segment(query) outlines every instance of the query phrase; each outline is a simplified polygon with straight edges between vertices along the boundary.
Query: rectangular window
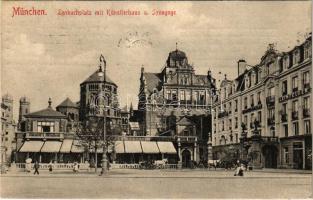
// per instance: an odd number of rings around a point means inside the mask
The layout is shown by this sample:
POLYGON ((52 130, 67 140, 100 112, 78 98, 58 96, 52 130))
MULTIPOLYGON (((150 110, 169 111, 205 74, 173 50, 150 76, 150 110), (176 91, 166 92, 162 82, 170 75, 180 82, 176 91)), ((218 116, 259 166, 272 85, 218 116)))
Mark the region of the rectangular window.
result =
POLYGON ((177 91, 176 90, 172 90, 172 99, 173 101, 177 101, 177 91))
POLYGON ((284 147, 284 160, 287 165, 289 162, 289 152, 288 147, 284 147))
POLYGON ((185 92, 186 91, 182 90, 180 92, 180 100, 184 101, 185 99, 185 92))
POLYGON ((261 92, 258 92, 257 94, 257 98, 258 104, 261 104, 261 92))
POLYGON ((235 128, 238 128, 238 119, 239 118, 235 117, 235 128))
POLYGON ((247 109, 247 97, 245 97, 244 100, 244 109, 247 109))
POLYGON ((285 137, 288 137, 288 124, 284 124, 283 126, 284 134, 285 137))
POLYGON ((166 96, 167 100, 171 100, 171 91, 169 90, 166 91, 166 96))
POLYGON ((296 123, 293 123, 293 129, 294 135, 299 135, 299 126, 298 122, 294 122, 296 123))
POLYGON ((269 109, 268 112, 268 118, 271 119, 275 119, 275 110, 273 109, 269 109))
POLYGON ((292 112, 294 112, 298 110, 298 100, 296 100, 292 102, 292 112))
POLYGON ((309 88, 310 86, 310 76, 309 71, 307 71, 303 73, 303 88, 309 88))
POLYGON ((262 121, 262 115, 260 110, 258 113, 258 118, 257 119, 259 123, 260 125, 262 121))
POLYGON ((296 76, 292 78, 292 90, 293 92, 298 90, 298 76, 296 76))
POLYGON ((189 105, 191 102, 190 103, 191 100, 191 92, 192 91, 188 90, 186 92, 186 100, 189 101, 189 105))
POLYGON ((303 100, 303 108, 305 109, 309 109, 309 97, 305 97, 303 100))
POLYGON ((288 91, 288 84, 287 80, 286 80, 282 82, 282 96, 287 95, 288 91))
POLYGON ((229 130, 232 130, 232 121, 233 120, 229 119, 229 130))
POLYGON ((289 57, 287 56, 285 56, 283 62, 283 66, 284 70, 288 69, 289 67, 289 57))
POLYGON ((235 112, 239 111, 238 110, 238 100, 235 100, 235 112))
POLYGON ((54 132, 54 122, 38 122, 37 125, 37 132, 54 132))
POLYGON ((268 96, 275 96, 275 87, 272 87, 268 89, 268 96))
POLYGON ((247 125, 248 119, 247 120, 247 115, 245 115, 244 118, 244 124, 247 125))
POLYGON ((254 95, 251 95, 250 98, 251 103, 251 107, 255 106, 254 105, 254 95))
POLYGON ((232 111, 232 104, 233 103, 229 102, 229 109, 228 110, 230 114, 232 111))
POLYGON ((305 120, 304 123, 304 134, 311 134, 311 129, 310 120, 305 120))
POLYGON ((294 53, 293 60, 293 64, 297 64, 300 60, 299 50, 296 50, 294 53))

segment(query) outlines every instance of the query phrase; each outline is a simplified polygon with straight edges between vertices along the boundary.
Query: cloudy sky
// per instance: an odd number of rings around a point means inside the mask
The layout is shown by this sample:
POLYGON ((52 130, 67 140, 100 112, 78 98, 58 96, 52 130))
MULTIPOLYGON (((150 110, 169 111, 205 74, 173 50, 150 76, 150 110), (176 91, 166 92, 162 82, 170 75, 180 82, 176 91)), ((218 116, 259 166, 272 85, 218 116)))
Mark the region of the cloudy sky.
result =
POLYGON ((107 62, 107 73, 118 86, 118 90, 122 106, 132 101, 135 106, 139 87, 140 68, 144 65, 145 71, 159 72, 163 67, 169 52, 175 49, 175 43, 178 42, 178 49, 185 51, 188 57, 189 62, 193 64, 197 74, 206 74, 209 68, 213 71, 213 75, 217 75, 219 71, 228 74, 228 78, 235 78, 237 60, 243 58, 251 65, 258 63, 269 43, 275 43, 278 50, 285 51, 291 48, 303 39, 304 35, 311 30, 311 1, 297 2, 195 2, 150 2, 146 3, 130 2, 43 2, 12 2, 4 1, 2 5, 2 52, 1 87, 3 93, 9 92, 14 97, 14 114, 17 119, 19 98, 25 95, 31 99, 31 112, 47 107, 48 97, 52 98, 55 107, 68 96, 74 101, 79 101, 79 84, 85 80, 99 66, 99 56, 103 54, 107 62), (111 9, 137 10, 150 12, 154 9, 159 10, 176 10, 176 16, 87 16, 57 16, 58 9, 66 10, 81 9, 91 11, 111 9), (12 6, 28 8, 32 7, 46 9, 48 14, 44 16, 18 16, 12 17, 12 6))

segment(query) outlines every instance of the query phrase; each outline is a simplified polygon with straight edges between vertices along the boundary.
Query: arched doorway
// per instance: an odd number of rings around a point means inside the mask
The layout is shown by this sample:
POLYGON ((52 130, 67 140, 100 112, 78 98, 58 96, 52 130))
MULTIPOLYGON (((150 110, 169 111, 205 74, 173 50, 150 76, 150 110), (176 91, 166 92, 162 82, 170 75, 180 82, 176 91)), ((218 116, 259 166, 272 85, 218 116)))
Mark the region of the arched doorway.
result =
POLYGON ((267 145, 263 147, 262 150, 263 155, 264 159, 264 167, 267 168, 277 168, 277 159, 278 151, 276 147, 272 145, 267 145))
POLYGON ((189 166, 191 159, 191 154, 189 150, 186 149, 182 151, 182 167, 185 168, 189 167, 189 166))

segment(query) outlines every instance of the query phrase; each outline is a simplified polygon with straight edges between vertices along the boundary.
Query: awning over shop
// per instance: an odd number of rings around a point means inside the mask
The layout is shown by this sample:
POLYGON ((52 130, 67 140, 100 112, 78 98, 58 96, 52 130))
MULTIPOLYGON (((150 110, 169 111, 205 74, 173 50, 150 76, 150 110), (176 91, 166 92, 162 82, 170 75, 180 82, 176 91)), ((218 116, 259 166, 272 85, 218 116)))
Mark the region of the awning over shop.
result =
POLYGON ((46 141, 43 146, 41 150, 42 153, 58 153, 60 150, 62 143, 63 142, 55 141, 46 141))
POLYGON ((40 152, 41 149, 44 143, 43 141, 25 141, 23 145, 20 149, 19 152, 40 152))
POLYGON ((176 154, 177 153, 175 148, 172 142, 168 142, 160 141, 162 142, 157 142, 157 144, 161 153, 174 154, 176 154))
POLYGON ((139 130, 140 130, 140 127, 138 122, 129 122, 130 128, 132 130, 136 130, 134 131, 139 130))
POLYGON ((124 141, 125 147, 125 153, 142 153, 142 151, 140 141, 124 141))
POLYGON ((72 145, 71 152, 74 153, 83 153, 84 151, 84 147, 82 145, 81 146, 77 140, 74 140, 72 145))
POLYGON ((155 141, 141 141, 141 142, 143 153, 153 153, 151 154, 158 153, 156 154, 160 153, 159 149, 155 141))
POLYGON ((124 145, 123 141, 116 141, 115 144, 115 152, 118 153, 125 153, 124 145))
POLYGON ((73 141, 74 140, 72 140, 67 139, 63 141, 60 151, 60 153, 70 153, 73 141))

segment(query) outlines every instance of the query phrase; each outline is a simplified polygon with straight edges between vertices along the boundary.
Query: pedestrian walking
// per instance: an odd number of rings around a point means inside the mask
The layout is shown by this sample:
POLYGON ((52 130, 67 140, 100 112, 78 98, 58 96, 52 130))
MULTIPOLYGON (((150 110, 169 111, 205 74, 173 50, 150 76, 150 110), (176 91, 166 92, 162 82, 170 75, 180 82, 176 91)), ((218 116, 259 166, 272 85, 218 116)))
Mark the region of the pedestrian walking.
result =
POLYGON ((37 173, 39 176, 39 170, 38 172, 39 168, 39 164, 37 160, 34 165, 34 170, 35 168, 34 175, 37 173))
POLYGON ((48 166, 49 168, 49 172, 52 173, 53 169, 53 164, 52 160, 51 160, 48 166))
POLYGON ((244 175, 243 171, 244 173, 244 164, 238 164, 237 168, 236 168, 234 176, 243 176, 244 175))

